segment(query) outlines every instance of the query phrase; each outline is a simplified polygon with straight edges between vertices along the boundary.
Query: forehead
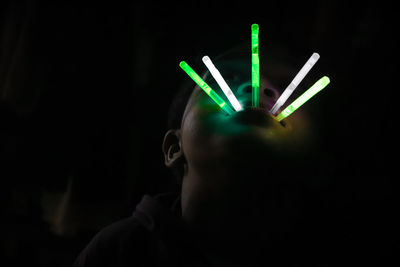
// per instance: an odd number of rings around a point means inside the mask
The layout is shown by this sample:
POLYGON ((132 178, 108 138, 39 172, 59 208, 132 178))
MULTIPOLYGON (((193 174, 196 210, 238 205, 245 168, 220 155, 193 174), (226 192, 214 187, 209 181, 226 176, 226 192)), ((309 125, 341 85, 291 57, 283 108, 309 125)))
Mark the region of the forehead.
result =
MULTIPOLYGON (((238 58, 234 58, 217 60, 214 63, 217 68, 221 73, 222 74, 235 74, 235 73, 243 75, 244 74, 248 74, 248 78, 252 77, 251 76, 251 59, 246 57, 242 57, 238 58)), ((206 74, 208 79, 209 76, 210 78, 210 75, 208 71, 206 74)))

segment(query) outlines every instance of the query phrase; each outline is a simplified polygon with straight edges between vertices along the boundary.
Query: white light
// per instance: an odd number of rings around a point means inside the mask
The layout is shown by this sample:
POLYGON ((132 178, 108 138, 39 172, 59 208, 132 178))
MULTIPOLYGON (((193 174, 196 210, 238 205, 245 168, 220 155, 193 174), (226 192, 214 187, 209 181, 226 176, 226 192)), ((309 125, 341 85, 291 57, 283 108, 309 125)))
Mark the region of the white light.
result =
POLYGON ((205 55, 202 59, 203 62, 207 67, 211 74, 214 78, 222 90, 225 94, 235 110, 238 111, 242 110, 242 107, 226 82, 220 73, 216 68, 209 57, 205 55))
POLYGON ((311 69, 321 56, 317 53, 313 53, 312 55, 301 69, 294 78, 278 99, 270 111, 274 115, 279 109, 286 101, 300 83, 311 69))

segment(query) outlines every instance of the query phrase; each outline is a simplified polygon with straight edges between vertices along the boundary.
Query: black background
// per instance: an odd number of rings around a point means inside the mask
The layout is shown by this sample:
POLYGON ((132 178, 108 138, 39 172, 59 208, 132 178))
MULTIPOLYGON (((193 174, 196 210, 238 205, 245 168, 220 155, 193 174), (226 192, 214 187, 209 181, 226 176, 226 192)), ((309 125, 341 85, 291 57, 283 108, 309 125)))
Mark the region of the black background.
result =
POLYGON ((321 59, 313 70, 315 77, 325 75, 331 77, 331 84, 318 98, 320 130, 323 134, 327 167, 332 175, 330 187, 345 215, 356 219, 350 225, 377 243, 375 260, 379 261, 398 249, 395 215, 398 207, 396 169, 397 158, 396 107, 397 76, 394 71, 396 46, 395 5, 381 1, 352 2, 348 1, 265 1, 261 2, 237 1, 221 4, 211 1, 173 3, 153 1, 99 4, 54 3, 43 1, 1 1, 0 72, 0 168, 2 205, 4 209, 2 249, 8 264, 28 263, 32 266, 70 266, 77 254, 98 229, 120 218, 129 216, 144 193, 154 194, 171 188, 169 172, 164 168, 161 144, 166 127, 166 112, 179 83, 186 78, 178 66, 180 60, 198 63, 200 55, 215 56, 236 44, 248 40, 250 25, 257 22, 260 26, 260 44, 278 44, 290 51, 294 62, 287 62, 300 67, 312 52, 320 52, 321 59), (53 231, 56 222, 44 219, 46 207, 59 205, 61 197, 68 195, 66 206, 58 207, 62 221, 68 230, 53 231))

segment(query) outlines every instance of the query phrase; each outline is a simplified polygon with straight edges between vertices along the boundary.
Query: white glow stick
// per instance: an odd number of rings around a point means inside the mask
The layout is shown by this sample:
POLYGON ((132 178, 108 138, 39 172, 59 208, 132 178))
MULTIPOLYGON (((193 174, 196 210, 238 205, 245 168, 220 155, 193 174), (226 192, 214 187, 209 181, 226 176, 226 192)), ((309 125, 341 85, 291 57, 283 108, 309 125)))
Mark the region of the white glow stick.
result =
POLYGON ((271 109, 270 112, 274 115, 279 109, 286 101, 300 83, 311 69, 321 56, 317 53, 313 53, 312 55, 301 69, 297 74, 292 81, 287 87, 271 109))
POLYGON ((202 59, 203 62, 207 67, 211 74, 214 78, 222 90, 225 94, 235 110, 238 111, 242 110, 242 107, 226 82, 220 73, 216 68, 209 57, 205 55, 202 59))

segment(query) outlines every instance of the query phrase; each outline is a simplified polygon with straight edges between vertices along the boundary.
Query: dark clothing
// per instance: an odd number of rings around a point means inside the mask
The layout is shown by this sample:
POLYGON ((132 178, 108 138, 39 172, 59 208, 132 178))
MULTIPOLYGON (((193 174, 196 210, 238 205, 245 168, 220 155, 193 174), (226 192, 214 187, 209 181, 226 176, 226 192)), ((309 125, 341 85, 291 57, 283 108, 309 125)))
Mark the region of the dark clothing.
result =
POLYGON ((99 232, 81 253, 75 262, 74 267, 123 267, 128 266, 132 267, 143 266, 202 266, 203 264, 199 256, 194 257, 193 251, 196 251, 186 239, 184 224, 181 218, 180 199, 179 195, 171 193, 166 193, 153 197, 145 195, 137 206, 135 212, 131 217, 112 224, 99 232))
MULTIPOLYGON (((217 262, 216 258, 205 257, 203 252, 194 245, 190 240, 182 218, 182 212, 180 206, 180 195, 171 193, 166 193, 153 197, 145 195, 137 206, 135 212, 131 217, 112 224, 99 232, 77 258, 74 267, 150 267, 183 266, 191 267, 214 266, 234 266, 234 264, 217 262)), ((359 266, 361 262, 365 265, 369 263, 388 262, 392 260, 391 247, 383 242, 370 242, 382 239, 372 239, 371 232, 358 233, 357 231, 350 231, 354 238, 345 235, 347 228, 340 227, 340 221, 342 217, 338 215, 324 216, 321 209, 317 212, 312 212, 309 219, 302 222, 296 232, 280 233, 278 237, 271 242, 272 248, 261 244, 262 258, 268 262, 270 266, 342 266, 345 261, 354 266, 359 266), (380 244, 381 250, 373 244, 380 244), (388 257, 378 258, 381 254, 388 257), (327 224, 323 221, 333 221, 327 224)), ((266 264, 260 264, 252 263, 244 266, 266 266, 266 264)), ((246 243, 245 249, 251 245, 246 243)), ((237 216, 246 216, 244 213, 237 216)), ((235 256, 233 260, 237 264, 235 256)), ((371 264, 377 266, 383 264, 371 264)))

